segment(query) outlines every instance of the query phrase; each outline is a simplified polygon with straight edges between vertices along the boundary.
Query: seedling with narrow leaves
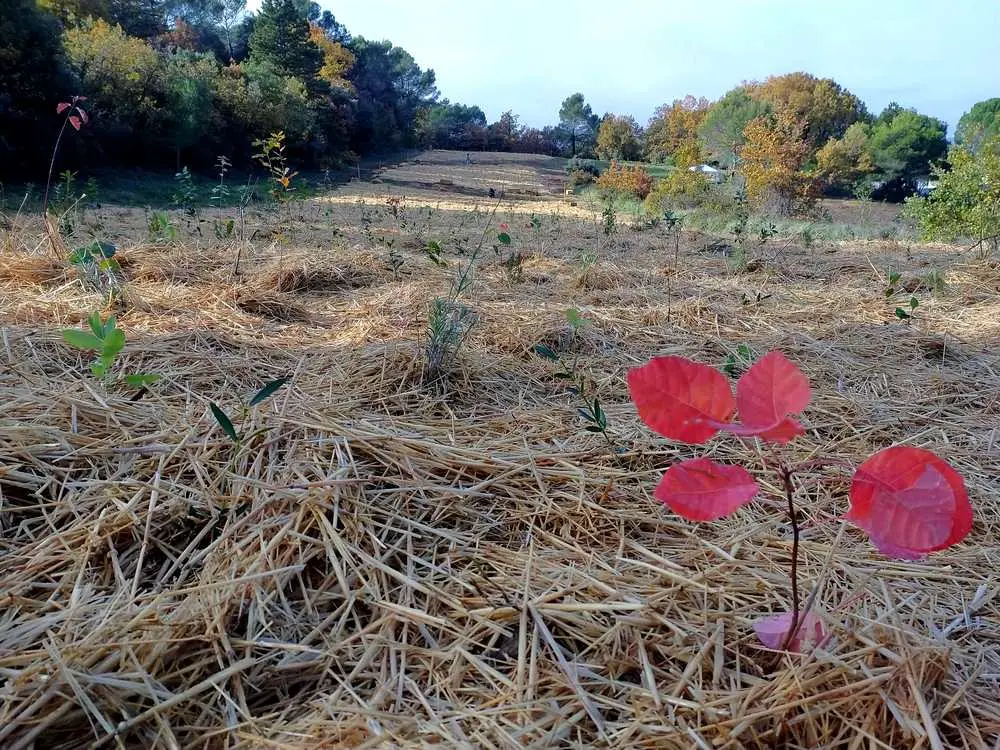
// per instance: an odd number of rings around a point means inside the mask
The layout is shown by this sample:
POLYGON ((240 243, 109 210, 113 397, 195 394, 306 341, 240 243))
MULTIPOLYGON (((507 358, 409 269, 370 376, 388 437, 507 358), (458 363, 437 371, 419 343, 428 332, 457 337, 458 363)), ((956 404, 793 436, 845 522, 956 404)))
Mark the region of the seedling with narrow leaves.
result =
MULTIPOLYGON (((799 465, 790 464, 780 448, 805 432, 796 418, 811 401, 810 383, 804 374, 780 352, 771 351, 749 368, 736 383, 735 398, 726 377, 711 367, 679 356, 657 357, 628 373, 628 390, 642 420, 653 431, 669 439, 700 446, 724 431, 742 439, 757 438, 771 447, 771 457, 764 465, 776 473, 784 493, 792 535, 790 579, 792 610, 759 621, 754 627, 763 644, 781 651, 802 651, 826 639, 824 624, 811 609, 812 600, 802 609, 798 578, 799 516, 795 499, 797 474, 809 468, 840 463, 835 459, 815 459, 799 465)), ((972 530, 972 510, 962 478, 950 465, 926 449, 900 445, 880 450, 854 470, 850 491, 850 509, 842 517, 864 531, 882 554, 911 561, 959 543, 972 530)), ((760 487, 745 468, 700 457, 676 463, 665 472, 655 491, 656 498, 682 517, 695 521, 710 521, 728 516, 757 496, 760 487)))
MULTIPOLYGON (((114 316, 109 316, 106 320, 102 320, 99 312, 94 312, 88 318, 89 331, 76 329, 64 329, 62 333, 64 341, 77 349, 95 352, 96 357, 90 364, 90 369, 94 377, 104 380, 111 376, 117 357, 125 346, 126 338, 124 331, 118 327, 114 316)), ((160 380, 159 374, 143 373, 126 373, 121 376, 122 382, 132 387, 144 388, 160 380)))
POLYGON ((600 433, 608 444, 612 454, 616 455, 614 443, 607 430, 607 416, 594 392, 593 384, 577 365, 579 357, 577 344, 580 331, 590 324, 576 308, 568 308, 565 314, 571 329, 570 348, 573 352, 573 359, 568 363, 551 347, 545 344, 538 344, 532 348, 537 355, 559 366, 553 375, 558 379, 573 382, 567 390, 579 400, 578 414, 588 423, 584 428, 587 432, 600 433))
MULTIPOLYGON (((472 251, 467 262, 459 266, 452 280, 447 296, 434 298, 431 303, 424 347, 424 381, 440 385, 458 357, 458 353, 479 319, 475 311, 460 300, 473 286, 475 265, 485 244, 495 214, 504 197, 501 191, 488 216, 476 247, 472 251)), ((464 254, 460 245, 458 254, 464 254)))
POLYGON ((246 435, 246 426, 253 408, 262 403, 272 396, 291 379, 287 377, 283 377, 267 383, 248 400, 240 399, 240 409, 238 419, 239 425, 238 429, 228 414, 216 402, 210 402, 210 409, 219 426, 231 441, 237 450, 248 440, 258 433, 246 435))

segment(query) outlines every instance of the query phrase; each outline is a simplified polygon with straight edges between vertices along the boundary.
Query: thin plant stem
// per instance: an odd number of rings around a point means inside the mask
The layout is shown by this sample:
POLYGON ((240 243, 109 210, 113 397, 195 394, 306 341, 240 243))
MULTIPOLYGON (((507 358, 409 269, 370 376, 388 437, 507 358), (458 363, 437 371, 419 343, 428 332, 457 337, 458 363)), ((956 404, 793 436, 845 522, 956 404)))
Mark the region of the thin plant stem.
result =
POLYGON ((783 483, 788 507, 788 513, 792 529, 793 538, 790 575, 792 595, 792 622, 780 650, 785 651, 797 633, 800 625, 800 599, 798 583, 798 576, 799 534, 798 516, 794 501, 794 489, 791 470, 783 466, 780 470, 780 475, 783 483))
MULTIPOLYGON (((49 199, 49 195, 54 165, 62 138, 69 120, 69 114, 67 113, 59 132, 51 156, 43 202, 42 212, 43 218, 46 216, 49 199)), ((72 107, 66 110, 68 113, 72 113, 72 107)))

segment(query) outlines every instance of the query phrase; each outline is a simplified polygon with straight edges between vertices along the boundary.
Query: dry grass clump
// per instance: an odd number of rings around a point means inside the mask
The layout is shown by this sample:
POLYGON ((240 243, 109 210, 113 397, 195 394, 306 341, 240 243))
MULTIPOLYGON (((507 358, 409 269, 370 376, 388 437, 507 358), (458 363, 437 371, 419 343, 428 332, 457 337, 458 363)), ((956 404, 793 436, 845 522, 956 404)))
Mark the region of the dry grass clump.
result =
MULTIPOLYGON (((871 256, 871 248, 843 244, 832 255, 791 248, 754 278, 729 276, 724 262, 686 245, 669 292, 662 275, 663 251, 649 234, 633 234, 628 256, 606 269, 612 290, 580 291, 563 262, 530 261, 552 281, 508 285, 489 257, 464 300, 481 319, 440 390, 420 382, 428 302, 447 289, 448 273, 413 254, 398 282, 373 257, 254 249, 242 283, 219 277, 187 287, 132 276, 135 294, 157 306, 124 311, 119 322, 129 335, 122 365, 164 377, 145 394, 88 377, 84 357, 63 345, 57 329, 89 304, 77 287, 30 286, 0 297, 0 598, 0 745, 4 750, 106 748, 546 747, 733 748, 981 748, 1000 742, 1000 605, 997 576, 1000 456, 1000 300, 983 293, 984 277, 963 269, 961 252, 914 248, 912 258, 871 256), (969 540, 924 562, 888 561, 836 517, 847 509, 848 472, 801 473, 798 491, 804 522, 800 575, 834 638, 809 655, 777 657, 760 646, 751 629, 756 618, 789 607, 790 533, 768 499, 781 493, 762 472, 763 500, 718 523, 693 525, 665 512, 651 496, 662 469, 691 450, 658 438, 641 425, 625 393, 625 371, 656 354, 682 354, 719 366, 742 343, 757 356, 779 347, 809 375, 814 391, 805 436, 787 448, 791 463, 821 457, 857 463, 876 449, 901 441, 934 449, 963 473, 977 516, 969 540), (574 398, 530 348, 541 341, 575 357, 600 394, 618 453, 580 427, 574 398), (892 261, 914 277, 925 261, 948 273, 947 293, 923 298, 913 322, 896 321, 872 270, 892 261), (270 380, 288 375, 292 382, 249 414, 242 446, 234 446, 211 417, 210 400, 236 416, 240 402, 270 380), (564 320, 570 305, 591 322, 573 339, 564 320), (771 298, 744 306, 740 294, 764 289, 771 298), (339 293, 362 270, 377 281, 339 293)), ((721 438, 707 447, 713 458, 759 468, 765 457, 756 444, 721 438)), ((553 258, 572 257, 586 228, 582 221, 552 246, 553 258)), ((435 232, 470 225, 467 215, 441 212, 435 232)))
POLYGON ((319 293, 362 288, 372 285, 379 279, 378 269, 357 263, 333 264, 313 256, 307 256, 288 259, 283 259, 263 269, 256 275, 255 283, 259 283, 260 287, 282 293, 319 293))
POLYGON ((42 286, 59 284, 68 280, 70 271, 65 263, 57 262, 51 255, 45 254, 25 252, 14 252, 0 254, 0 282, 6 282, 16 285, 38 285, 42 286))
POLYGON ((233 297, 235 305, 242 310, 256 316, 282 322, 305 322, 311 319, 310 313, 304 306, 295 302, 290 295, 245 287, 237 287, 233 297))

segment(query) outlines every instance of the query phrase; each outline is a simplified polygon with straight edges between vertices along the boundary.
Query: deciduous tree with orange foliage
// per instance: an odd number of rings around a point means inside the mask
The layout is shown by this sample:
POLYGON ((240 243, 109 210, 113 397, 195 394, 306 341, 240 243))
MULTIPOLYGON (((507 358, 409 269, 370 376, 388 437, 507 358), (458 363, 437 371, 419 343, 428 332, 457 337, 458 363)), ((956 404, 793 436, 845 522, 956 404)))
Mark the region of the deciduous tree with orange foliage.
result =
POLYGON ((770 77, 762 83, 750 84, 746 87, 752 96, 770 104, 776 112, 783 112, 804 124, 803 138, 813 153, 830 139, 842 137, 850 125, 866 116, 865 104, 856 96, 831 79, 821 79, 805 72, 795 72, 784 75, 770 77))
POLYGON ((656 110, 647 127, 645 135, 647 160, 659 162, 674 156, 679 149, 686 144, 697 143, 698 137, 698 130, 710 107, 710 102, 704 98, 696 98, 690 95, 682 99, 675 100, 669 105, 664 104, 656 110))
POLYGON ((321 27, 314 23, 309 24, 309 39, 321 50, 323 57, 323 63, 318 73, 318 77, 336 87, 349 91, 353 91, 353 87, 347 78, 348 73, 355 61, 354 55, 342 44, 331 39, 321 27))
POLYGON ((802 170, 812 152, 804 136, 807 125, 786 112, 754 118, 744 130, 745 142, 739 154, 740 163, 739 170, 744 179, 747 199, 755 209, 778 215, 787 215, 805 211, 812 207, 816 198, 816 186, 814 178, 802 170))

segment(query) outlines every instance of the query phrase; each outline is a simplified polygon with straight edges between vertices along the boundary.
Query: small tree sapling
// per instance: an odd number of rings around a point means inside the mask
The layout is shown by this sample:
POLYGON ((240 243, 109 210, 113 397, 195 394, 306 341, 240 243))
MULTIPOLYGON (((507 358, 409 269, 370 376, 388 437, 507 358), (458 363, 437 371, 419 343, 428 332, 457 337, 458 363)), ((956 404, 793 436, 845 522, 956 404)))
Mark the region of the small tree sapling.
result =
MULTIPOLYGON (((781 447, 805 432, 795 417, 810 403, 811 391, 807 377, 781 353, 773 350, 749 368, 737 383, 735 398, 724 375, 711 367, 677 356, 658 357, 628 373, 629 393, 644 423, 663 437, 691 444, 704 444, 720 432, 729 432, 743 438, 754 437, 781 447)), ((972 528, 972 511, 962 477, 944 461, 928 450, 907 446, 893 446, 877 453, 858 466, 851 482, 849 511, 842 517, 866 532, 880 553, 902 559, 917 559, 960 542, 972 528)), ((728 516, 753 499, 760 492, 757 483, 746 469, 700 457, 676 463, 667 470, 655 491, 655 497, 686 520, 709 521, 728 516)), ((822 623, 807 607, 802 612, 798 581, 799 522, 795 499, 794 475, 807 465, 791 465, 775 450, 776 468, 784 492, 792 534, 791 571, 792 612, 772 616, 755 624, 756 633, 764 645, 784 651, 801 651, 808 643, 821 641, 822 623)))

